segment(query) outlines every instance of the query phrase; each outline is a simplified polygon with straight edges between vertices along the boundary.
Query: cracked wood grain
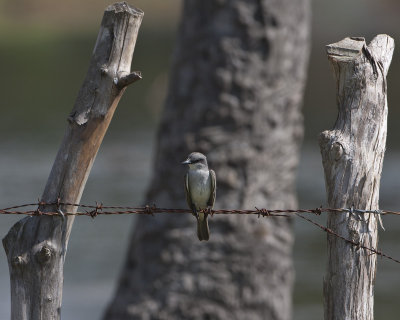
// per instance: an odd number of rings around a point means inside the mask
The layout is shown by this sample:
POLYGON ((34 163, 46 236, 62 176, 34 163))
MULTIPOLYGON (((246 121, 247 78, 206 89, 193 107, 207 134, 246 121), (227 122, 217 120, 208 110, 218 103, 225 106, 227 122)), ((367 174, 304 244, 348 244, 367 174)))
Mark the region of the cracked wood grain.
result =
MULTIPOLYGON (((339 42, 327 46, 327 52, 336 80, 338 116, 333 129, 322 133, 319 140, 324 169, 328 201, 328 206, 335 208, 348 208, 353 206, 358 209, 374 210, 379 208, 379 187, 386 142, 387 122, 387 112, 386 77, 391 60, 394 47, 394 40, 386 35, 377 35, 367 47, 364 38, 347 38, 339 42)), ((374 284, 376 272, 376 255, 371 255, 368 251, 356 248, 336 237, 328 234, 328 262, 326 275, 324 280, 325 312, 325 320, 354 319, 373 320, 374 284)), ((372 214, 329 214, 327 227, 344 237, 372 248, 377 248, 378 238, 378 217, 372 214)))

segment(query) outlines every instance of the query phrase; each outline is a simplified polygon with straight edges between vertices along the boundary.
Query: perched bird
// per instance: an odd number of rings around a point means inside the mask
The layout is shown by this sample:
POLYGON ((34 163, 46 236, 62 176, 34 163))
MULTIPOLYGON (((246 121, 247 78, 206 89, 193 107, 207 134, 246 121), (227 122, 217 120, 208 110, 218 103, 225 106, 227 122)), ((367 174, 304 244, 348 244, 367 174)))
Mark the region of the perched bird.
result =
POLYGON ((189 169, 185 176, 184 185, 187 202, 193 214, 197 219, 197 234, 200 241, 205 240, 209 240, 209 228, 207 219, 208 213, 198 211, 206 209, 211 210, 214 204, 216 196, 216 176, 214 171, 208 169, 208 166, 206 156, 198 152, 192 152, 182 164, 188 164, 189 169))

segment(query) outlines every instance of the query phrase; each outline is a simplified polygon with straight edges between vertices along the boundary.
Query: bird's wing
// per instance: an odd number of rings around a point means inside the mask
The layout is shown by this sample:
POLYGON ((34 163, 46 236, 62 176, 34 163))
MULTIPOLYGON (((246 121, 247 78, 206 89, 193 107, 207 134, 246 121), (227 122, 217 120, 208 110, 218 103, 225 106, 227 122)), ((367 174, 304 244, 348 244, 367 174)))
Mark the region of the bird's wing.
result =
POLYGON ((211 207, 213 207, 215 202, 216 196, 216 175, 214 171, 213 170, 209 170, 211 181, 211 193, 210 198, 208 202, 208 206, 211 207))
POLYGON ((193 210, 193 204, 190 193, 189 186, 189 175, 187 172, 184 179, 184 185, 186 200, 188 205, 191 210, 193 210))

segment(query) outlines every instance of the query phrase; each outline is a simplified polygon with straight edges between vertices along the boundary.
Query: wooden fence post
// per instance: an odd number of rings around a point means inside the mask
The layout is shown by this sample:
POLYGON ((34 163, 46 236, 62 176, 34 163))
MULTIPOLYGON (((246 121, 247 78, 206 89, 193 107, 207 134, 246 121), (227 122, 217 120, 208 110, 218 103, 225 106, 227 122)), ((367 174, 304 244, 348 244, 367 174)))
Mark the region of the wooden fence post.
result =
MULTIPOLYGON (((335 75, 337 90, 338 117, 332 130, 322 132, 319 140, 322 155, 329 206, 336 208, 350 208, 374 210, 378 209, 380 179, 385 149, 387 125, 387 95, 386 77, 394 48, 394 40, 386 35, 377 35, 367 47, 364 38, 347 38, 339 42, 327 46, 327 53, 335 75)), ((373 319, 373 293, 376 270, 376 256, 367 251, 350 245, 342 240, 328 234, 328 259, 327 272, 324 280, 325 312, 325 320, 360 319, 373 319)), ((345 213, 329 213, 327 226, 340 235, 369 247, 377 248, 377 230, 379 216, 372 213, 355 212, 345 213)))
MULTIPOLYGON (((87 74, 72 111, 68 119, 68 125, 42 196, 42 201, 54 203, 58 198, 62 202, 79 203, 88 176, 96 155, 114 112, 126 86, 140 78, 140 74, 131 73, 130 68, 138 31, 143 17, 143 11, 131 7, 122 1, 108 7, 105 11, 87 74)), ((36 216, 23 218, 13 226, 2 241, 7 255, 11 282, 11 320, 59 319, 62 300, 63 274, 63 267, 69 236, 74 219, 71 215, 64 218, 60 216, 36 216)), ((75 212, 77 208, 69 206, 60 206, 61 211, 75 212)), ((49 206, 42 206, 41 211, 54 211, 58 208, 49 206)))

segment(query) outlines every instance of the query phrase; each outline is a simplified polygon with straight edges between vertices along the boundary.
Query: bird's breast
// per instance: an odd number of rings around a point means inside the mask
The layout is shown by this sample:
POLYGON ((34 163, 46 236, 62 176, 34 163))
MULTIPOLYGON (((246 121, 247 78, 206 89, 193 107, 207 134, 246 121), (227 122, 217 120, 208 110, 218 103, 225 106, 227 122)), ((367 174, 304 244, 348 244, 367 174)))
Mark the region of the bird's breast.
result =
POLYGON ((211 192, 211 182, 210 175, 208 170, 192 170, 189 173, 189 187, 192 201, 195 205, 197 209, 203 209, 207 208, 207 204, 210 198, 211 192))

